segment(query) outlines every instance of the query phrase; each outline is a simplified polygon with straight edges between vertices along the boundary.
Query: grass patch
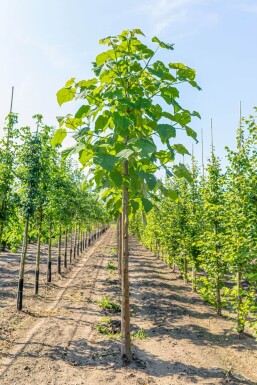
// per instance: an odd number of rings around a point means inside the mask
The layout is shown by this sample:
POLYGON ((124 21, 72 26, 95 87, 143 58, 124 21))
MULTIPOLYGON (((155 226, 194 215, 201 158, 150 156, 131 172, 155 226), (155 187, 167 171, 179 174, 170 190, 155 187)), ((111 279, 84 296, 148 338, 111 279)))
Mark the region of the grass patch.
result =
POLYGON ((106 310, 111 311, 115 313, 117 313, 121 311, 121 309, 120 305, 112 301, 111 300, 109 297, 103 297, 102 299, 98 300, 97 299, 97 304, 102 308, 106 310))
POLYGON ((139 339, 143 340, 147 338, 147 334, 145 332, 143 328, 142 328, 136 332, 132 333, 131 334, 131 339, 139 339))
POLYGON ((111 271, 116 270, 117 270, 117 268, 113 262, 109 262, 107 266, 107 270, 113 270, 111 271))
POLYGON ((105 317, 101 319, 100 323, 96 325, 96 329, 97 329, 99 333, 103 334, 109 338, 114 339, 119 339, 121 335, 120 330, 120 321, 114 320, 108 317, 105 317))

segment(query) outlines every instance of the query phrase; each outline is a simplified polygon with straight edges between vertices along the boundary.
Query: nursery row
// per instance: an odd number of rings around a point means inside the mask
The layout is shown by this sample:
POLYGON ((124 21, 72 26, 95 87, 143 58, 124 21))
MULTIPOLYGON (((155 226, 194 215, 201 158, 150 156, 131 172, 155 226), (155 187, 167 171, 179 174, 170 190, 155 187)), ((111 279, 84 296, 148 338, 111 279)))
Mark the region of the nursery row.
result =
POLYGON ((4 252, 7 248, 13 250, 22 246, 17 305, 18 310, 22 310, 22 298, 27 248, 29 241, 37 241, 37 250, 35 270, 35 294, 38 294, 40 265, 41 242, 48 243, 48 260, 47 281, 51 282, 51 251, 52 243, 58 243, 57 271, 61 274, 61 242, 64 237, 64 267, 67 267, 67 256, 68 240, 70 236, 70 260, 97 236, 101 232, 108 220, 103 206, 86 182, 84 176, 71 159, 68 161, 60 155, 57 148, 51 145, 54 129, 43 124, 41 115, 34 116, 36 123, 35 133, 28 127, 17 128, 17 115, 11 112, 6 119, 5 134, 0 143, 0 246, 4 252))
POLYGON ((257 285, 257 266, 256 262, 257 242, 257 176, 256 172, 257 160, 256 152, 257 136, 255 119, 251 116, 248 120, 244 120, 238 132, 237 141, 237 150, 233 151, 227 148, 227 165, 226 170, 222 170, 221 161, 216 157, 213 145, 207 167, 200 169, 193 158, 190 166, 192 178, 191 182, 174 177, 166 183, 177 191, 177 199, 161 198, 157 196, 155 208, 147 215, 147 223, 145 227, 139 214, 131 224, 131 229, 140 239, 173 269, 179 268, 181 274, 186 282, 191 282, 192 289, 198 292, 216 308, 218 314, 226 313, 231 315, 237 322, 237 331, 243 332, 246 324, 254 328, 257 311, 256 291, 257 285))

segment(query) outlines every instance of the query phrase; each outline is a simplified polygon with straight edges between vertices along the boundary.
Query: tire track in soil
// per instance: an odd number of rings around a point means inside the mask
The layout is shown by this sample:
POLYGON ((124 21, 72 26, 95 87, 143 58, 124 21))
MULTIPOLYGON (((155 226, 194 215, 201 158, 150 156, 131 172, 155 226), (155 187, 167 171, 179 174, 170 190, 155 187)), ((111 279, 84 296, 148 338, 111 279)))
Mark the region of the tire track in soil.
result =
MULTIPOLYGON (((76 265, 74 269, 71 273, 71 276, 64 284, 60 289, 55 299, 44 311, 49 313, 54 311, 63 299, 66 293, 74 282, 81 274, 85 270, 86 274, 88 265, 93 257, 98 248, 104 243, 106 239, 109 235, 110 229, 108 229, 104 235, 98 239, 92 247, 84 252, 84 255, 76 265)), ((8 351, 8 356, 3 359, 0 363, 0 379, 10 370, 12 366, 15 362, 24 352, 28 347, 30 343, 33 344, 32 340, 36 335, 43 327, 49 319, 44 317, 39 321, 36 320, 32 328, 19 340, 15 342, 15 346, 8 351)), ((77 321, 78 323, 83 316, 83 312, 80 317, 78 317, 77 321)), ((96 280, 98 275, 98 271, 96 269, 97 275, 96 273, 95 280, 96 280)), ((98 260, 102 262, 102 258, 98 260)), ((74 334, 75 330, 71 333, 74 334)), ((60 281, 59 284, 64 281, 60 281)))

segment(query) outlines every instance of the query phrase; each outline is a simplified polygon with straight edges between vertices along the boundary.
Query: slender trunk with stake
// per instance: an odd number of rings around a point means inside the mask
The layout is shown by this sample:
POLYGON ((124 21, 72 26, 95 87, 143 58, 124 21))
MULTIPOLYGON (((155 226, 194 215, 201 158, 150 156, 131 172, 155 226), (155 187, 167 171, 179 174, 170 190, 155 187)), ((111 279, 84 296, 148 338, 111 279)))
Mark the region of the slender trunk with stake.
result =
POLYGON ((64 267, 67 268, 67 256, 68 240, 68 232, 66 227, 65 232, 65 243, 64 258, 64 267))
POLYGON ((17 310, 21 312, 23 305, 23 291, 24 281, 25 263, 27 251, 28 239, 29 216, 30 215, 27 215, 25 223, 25 227, 23 237, 22 252, 20 266, 19 278, 18 285, 17 304, 17 310))
POLYGON ((50 222, 49 229, 48 247, 48 252, 47 269, 47 282, 49 283, 51 282, 52 274, 52 249, 52 227, 50 222))
POLYGON ((118 270, 118 274, 120 282, 121 282, 121 267, 122 249, 122 239, 121 241, 122 233, 122 227, 121 229, 122 223, 122 216, 120 213, 117 222, 117 254, 118 270))
POLYGON ((59 227, 58 247, 58 251, 57 262, 57 270, 58 274, 61 274, 61 247, 62 233, 61 224, 59 227))
POLYGON ((73 227, 71 227, 70 242, 70 265, 72 262, 72 253, 73 249, 72 251, 73 237, 73 227))
POLYGON ((73 252, 73 259, 77 258, 76 257, 77 240, 77 228, 75 225, 74 243, 73 252))
POLYGON ((37 295, 39 291, 39 275, 40 265, 41 241, 41 229, 42 217, 42 213, 41 216, 39 220, 38 228, 37 243, 37 250, 36 263, 35 278, 35 282, 34 291, 35 295, 37 295))
MULTIPOLYGON (((121 350, 122 358, 124 362, 130 362, 132 359, 131 347, 130 324, 130 317, 129 294, 129 278, 128 274, 129 264, 128 224, 128 188, 125 186, 123 186, 122 195, 122 265, 121 294, 121 350)), ((125 177, 128 175, 128 163, 129 162, 125 161, 123 167, 123 173, 125 177)))

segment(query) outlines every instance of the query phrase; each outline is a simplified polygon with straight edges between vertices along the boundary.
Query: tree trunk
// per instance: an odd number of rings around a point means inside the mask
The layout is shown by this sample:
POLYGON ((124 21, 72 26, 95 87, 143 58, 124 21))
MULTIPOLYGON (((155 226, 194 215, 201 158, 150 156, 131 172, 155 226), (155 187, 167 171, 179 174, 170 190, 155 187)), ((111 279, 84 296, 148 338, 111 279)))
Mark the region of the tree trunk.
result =
POLYGON ((73 227, 71 227, 70 243, 70 265, 72 262, 72 257, 73 249, 72 251, 73 237, 73 227))
POLYGON ((183 257, 184 267, 184 275, 183 273, 184 277, 184 282, 187 283, 188 283, 188 264, 186 255, 184 253, 183 257))
POLYGON ((80 244, 80 226, 78 226, 77 239, 77 251, 76 249, 77 256, 79 256, 80 244))
POLYGON ((17 310, 21 312, 23 305, 23 291, 24 281, 25 263, 27 250, 28 238, 29 217, 28 215, 27 215, 26 219, 24 232, 23 237, 22 252, 21 257, 20 268, 18 285, 17 302, 17 310))
POLYGON ((38 295, 39 289, 39 278, 40 262, 41 236, 41 228, 42 218, 42 214, 39 215, 41 215, 38 226, 37 244, 37 249, 36 264, 35 277, 34 294, 37 295, 38 295))
POLYGON ((121 268, 122 250, 122 227, 121 229, 122 223, 122 216, 120 213, 117 222, 117 253, 118 271, 118 275, 120 283, 121 283, 121 268))
POLYGON ((73 253, 73 257, 75 260, 76 256, 77 241, 77 228, 75 225, 74 243, 73 253))
POLYGON ((59 227, 58 247, 58 251, 57 262, 57 273, 60 274, 61 274, 61 245, 62 237, 62 233, 61 224, 59 227))
POLYGON ((52 247, 52 228, 50 223, 49 227, 49 231, 48 248, 48 252, 47 269, 47 282, 50 283, 52 279, 52 255, 51 251, 52 247))
POLYGON ((68 232, 66 227, 65 232, 65 243, 64 258, 64 268, 67 268, 67 256, 68 240, 68 232))
MULTIPOLYGON (((121 268, 122 272, 121 287, 121 352, 122 358, 125 363, 131 362, 132 358, 131 348, 130 325, 130 317, 129 294, 129 278, 128 274, 129 262, 129 251, 128 242, 129 238, 128 231, 128 188, 125 186, 123 186, 122 195, 122 259, 121 268)), ((123 175, 126 177, 128 174, 128 161, 125 161, 123 167, 123 175)))
POLYGON ((241 291, 242 285, 242 275, 241 268, 239 265, 236 278, 237 288, 237 329, 239 333, 242 333, 244 330, 244 325, 242 322, 241 315, 242 297, 241 291))

